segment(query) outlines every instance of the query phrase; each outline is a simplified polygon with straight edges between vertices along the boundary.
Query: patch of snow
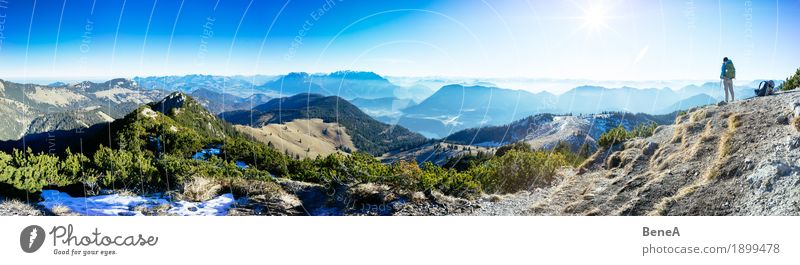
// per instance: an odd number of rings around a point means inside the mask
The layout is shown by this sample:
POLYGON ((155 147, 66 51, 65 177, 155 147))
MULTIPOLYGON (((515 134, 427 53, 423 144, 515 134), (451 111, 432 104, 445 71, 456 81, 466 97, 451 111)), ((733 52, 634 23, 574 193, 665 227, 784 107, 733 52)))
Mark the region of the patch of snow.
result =
POLYGON ((460 115, 457 116, 446 117, 440 120, 445 126, 458 126, 464 123, 458 121, 460 115))
POLYGON ((73 84, 72 86, 75 88, 79 89, 84 90, 91 87, 91 83, 87 81, 83 81, 83 82, 73 84))
POLYGON ((38 204, 50 210, 57 206, 66 206, 74 213, 90 216, 107 216, 130 215, 142 215, 142 213, 133 211, 133 208, 140 205, 149 206, 155 206, 170 203, 166 200, 162 199, 149 198, 138 196, 123 196, 116 194, 85 197, 72 197, 66 193, 61 192, 54 190, 42 190, 41 197, 45 200, 38 204))
POLYGON ((225 216, 235 201, 233 195, 229 193, 228 194, 224 194, 208 201, 195 203, 195 202, 178 201, 172 204, 173 207, 168 211, 169 214, 183 216, 225 216))
POLYGON ((78 120, 77 122, 79 125, 80 126, 83 128, 89 128, 90 126, 83 121, 82 120, 78 120))
POLYGON ((98 111, 97 114, 100 117, 105 121, 107 122, 111 122, 115 119, 102 111, 98 111))
POLYGON ((85 197, 72 197, 67 194, 54 190, 43 190, 41 196, 45 200, 38 204, 50 210, 57 206, 66 206, 74 213, 89 216, 142 216, 142 212, 135 210, 139 206, 149 208, 161 205, 168 204, 172 207, 166 212, 171 215, 187 216, 216 215, 227 215, 228 210, 231 208, 234 202, 234 198, 232 194, 225 194, 204 202, 198 202, 176 201, 171 203, 165 198, 158 196, 144 197, 146 196, 124 196, 116 194, 85 197))
POLYGON ((88 100, 84 95, 78 94, 67 89, 61 88, 45 88, 37 86, 33 93, 29 93, 28 96, 31 100, 41 103, 62 107, 67 106, 76 102, 88 100))
POLYGON ((199 151, 193 155, 193 159, 198 160, 206 160, 211 156, 219 155, 222 153, 221 152, 220 148, 207 148, 199 151))

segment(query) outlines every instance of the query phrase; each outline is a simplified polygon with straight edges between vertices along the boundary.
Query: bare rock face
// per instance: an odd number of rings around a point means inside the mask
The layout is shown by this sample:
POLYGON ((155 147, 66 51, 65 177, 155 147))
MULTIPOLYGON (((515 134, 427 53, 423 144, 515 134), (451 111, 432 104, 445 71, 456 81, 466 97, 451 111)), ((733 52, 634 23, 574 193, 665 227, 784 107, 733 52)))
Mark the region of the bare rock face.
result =
POLYGON ((171 114, 173 109, 182 108, 186 100, 186 95, 180 92, 173 92, 160 101, 154 103, 154 109, 162 113, 167 114, 171 114))
POLYGON ((800 118, 800 93, 781 92, 773 96, 754 98, 735 102, 698 108, 676 118, 676 124, 659 127, 651 138, 630 140, 612 150, 601 150, 588 160, 579 172, 564 176, 562 181, 548 191, 531 207, 530 214, 550 215, 800 215, 800 135, 794 126, 800 118))

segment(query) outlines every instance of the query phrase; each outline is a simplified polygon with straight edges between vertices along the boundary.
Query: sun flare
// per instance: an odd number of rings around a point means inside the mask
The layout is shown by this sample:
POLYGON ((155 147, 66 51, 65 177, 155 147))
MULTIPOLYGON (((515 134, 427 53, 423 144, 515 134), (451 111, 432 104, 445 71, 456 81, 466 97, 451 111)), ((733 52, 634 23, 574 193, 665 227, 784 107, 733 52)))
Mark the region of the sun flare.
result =
POLYGON ((600 6, 596 4, 594 4, 588 8, 584 10, 583 23, 583 27, 591 30, 596 31, 608 27, 607 22, 608 17, 605 9, 600 6))

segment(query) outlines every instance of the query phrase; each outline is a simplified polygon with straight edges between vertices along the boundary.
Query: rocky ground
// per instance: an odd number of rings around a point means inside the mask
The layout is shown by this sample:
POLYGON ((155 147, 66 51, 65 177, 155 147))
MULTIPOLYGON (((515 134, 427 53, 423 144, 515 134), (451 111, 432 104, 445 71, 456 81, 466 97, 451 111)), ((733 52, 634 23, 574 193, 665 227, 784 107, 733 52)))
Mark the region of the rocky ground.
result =
POLYGON ((498 195, 486 195, 482 197, 476 202, 477 206, 470 210, 462 215, 494 216, 512 216, 527 215, 531 205, 541 200, 547 192, 546 190, 538 190, 533 192, 523 191, 514 194, 498 195))
POLYGON ((659 127, 651 138, 633 140, 596 154, 578 174, 564 174, 563 180, 540 200, 533 204, 528 214, 543 215, 797 215, 800 211, 800 134, 797 129, 800 121, 792 108, 800 99, 800 93, 787 92, 776 95, 739 101, 729 104, 718 104, 690 110, 687 114, 677 117, 674 125, 659 127))

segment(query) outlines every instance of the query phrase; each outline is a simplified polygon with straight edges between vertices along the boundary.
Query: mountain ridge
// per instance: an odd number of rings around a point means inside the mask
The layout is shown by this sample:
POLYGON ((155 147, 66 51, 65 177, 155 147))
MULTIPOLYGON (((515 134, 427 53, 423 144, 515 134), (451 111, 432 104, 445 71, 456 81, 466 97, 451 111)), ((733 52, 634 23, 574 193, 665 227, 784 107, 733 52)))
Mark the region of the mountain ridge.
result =
POLYGON ((294 96, 275 99, 255 107, 249 111, 222 112, 219 117, 232 123, 257 128, 273 123, 279 123, 290 122, 297 119, 321 119, 327 123, 336 123, 345 127, 358 149, 377 156, 391 150, 413 147, 427 141, 424 137, 400 126, 394 126, 382 123, 374 119, 346 100, 336 96, 325 96, 317 94, 299 94, 294 96))

